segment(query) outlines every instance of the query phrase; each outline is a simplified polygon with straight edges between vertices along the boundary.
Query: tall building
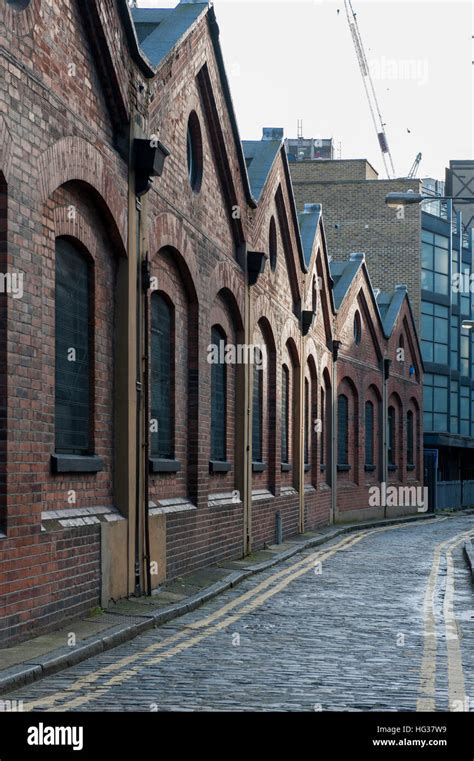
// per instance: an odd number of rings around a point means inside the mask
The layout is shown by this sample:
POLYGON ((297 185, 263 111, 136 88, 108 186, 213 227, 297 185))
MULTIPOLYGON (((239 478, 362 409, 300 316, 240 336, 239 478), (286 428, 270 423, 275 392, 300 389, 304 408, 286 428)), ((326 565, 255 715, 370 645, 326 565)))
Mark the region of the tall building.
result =
POLYGON ((474 287, 472 219, 461 212, 461 204, 454 210, 451 202, 434 201, 395 210, 385 205, 385 196, 392 191, 424 192, 434 198, 453 188, 459 195, 468 194, 473 162, 451 162, 446 183, 430 178, 422 182, 416 179, 379 180, 376 170, 366 160, 306 161, 290 164, 298 210, 308 201, 322 203, 329 249, 334 260, 343 260, 355 246, 365 255, 374 285, 393 288, 399 283, 407 284, 409 296, 419 325, 425 370, 424 383, 424 444, 426 449, 434 450, 438 481, 438 505, 444 506, 474 503, 470 484, 465 483, 462 491, 454 482, 468 482, 474 478, 474 342, 468 331, 461 327, 463 320, 472 318, 472 293, 474 287))

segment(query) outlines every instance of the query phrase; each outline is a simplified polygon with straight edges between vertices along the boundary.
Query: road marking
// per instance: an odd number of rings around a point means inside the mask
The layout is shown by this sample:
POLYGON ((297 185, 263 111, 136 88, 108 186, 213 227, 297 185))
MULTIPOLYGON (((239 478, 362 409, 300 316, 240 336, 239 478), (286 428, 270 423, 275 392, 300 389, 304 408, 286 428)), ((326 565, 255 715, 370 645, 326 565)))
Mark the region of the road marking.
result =
POLYGON ((459 539, 455 544, 451 545, 447 553, 447 569, 445 593, 443 612, 445 627, 448 662, 448 710, 453 711, 460 710, 457 706, 461 706, 461 710, 466 711, 466 698, 460 639, 453 606, 455 585, 453 551, 471 535, 466 533, 463 538, 459 539))
POLYGON ((423 608, 424 624, 424 645, 422 661, 420 672, 420 686, 419 690, 422 695, 417 701, 416 711, 436 711, 436 677, 437 641, 435 602, 435 597, 441 559, 442 554, 445 549, 455 545, 463 540, 467 534, 463 533, 442 542, 436 545, 425 595, 423 608))
POLYGON ((198 621, 186 625, 183 630, 147 647, 139 652, 123 658, 75 681, 70 687, 46 697, 27 702, 24 706, 25 710, 50 707, 61 701, 66 699, 65 703, 54 710, 62 711, 75 708, 85 703, 94 701, 106 693, 114 686, 135 677, 147 665, 155 665, 195 645, 239 620, 242 616, 258 608, 273 596, 284 589, 293 581, 312 569, 316 561, 323 562, 338 552, 350 548, 363 539, 374 534, 412 526, 409 522, 358 532, 351 536, 346 537, 326 550, 316 552, 273 574, 248 591, 213 613, 198 621), (93 693, 88 693, 71 699, 71 693, 89 687, 99 679, 121 669, 125 669, 111 678, 93 693), (211 626, 213 622, 244 602, 248 602, 237 613, 211 626), (189 638, 189 631, 207 627, 205 631, 189 638), (267 590, 277 579, 282 580, 275 586, 267 590), (126 668, 139 661, 137 668, 126 668), (166 652, 154 655, 158 651, 169 648, 166 652))

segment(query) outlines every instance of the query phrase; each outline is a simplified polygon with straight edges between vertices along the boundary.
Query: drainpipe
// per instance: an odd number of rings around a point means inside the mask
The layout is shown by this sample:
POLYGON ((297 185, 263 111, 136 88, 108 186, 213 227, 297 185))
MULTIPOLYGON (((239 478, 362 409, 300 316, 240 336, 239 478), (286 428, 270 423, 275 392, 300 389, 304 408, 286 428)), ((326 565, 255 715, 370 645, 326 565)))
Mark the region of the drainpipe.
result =
POLYGON ((142 481, 141 475, 142 471, 142 392, 143 388, 142 367, 142 297, 141 244, 141 225, 142 207, 140 199, 136 198, 136 222, 137 284, 136 319, 136 449, 135 509, 135 595, 140 596, 142 587, 141 582, 140 558, 142 553, 141 530, 141 503, 142 481))
MULTIPOLYGON (((253 380, 253 364, 247 361, 244 365, 244 405, 245 415, 243 435, 243 485, 244 529, 244 556, 249 555, 252 550, 252 435, 252 418, 251 411, 253 380)), ((251 288, 248 275, 248 264, 247 247, 244 245, 245 255, 245 266, 246 270, 244 316, 244 343, 249 347, 252 342, 252 319, 251 288)))
POLYGON ((332 391, 331 428, 331 518, 330 520, 331 524, 336 523, 338 518, 337 495, 337 363, 339 351, 342 341, 332 340, 332 357, 333 361, 332 366, 331 391, 332 391))
MULTIPOLYGON (((149 323, 150 311, 149 293, 151 284, 151 268, 148 251, 146 251, 145 257, 142 261, 142 287, 144 310, 144 343, 143 366, 144 388, 144 413, 143 430, 144 440, 143 444, 144 454, 144 553, 143 557, 147 596, 152 596, 151 574, 150 537, 149 512, 149 471, 150 449, 150 428, 149 424, 150 414, 150 331, 149 323)), ((143 238, 146 240, 146 229, 143 238)))
POLYGON ((299 408, 299 455, 298 482, 299 504, 299 531, 302 535, 305 530, 305 517, 304 513, 305 503, 305 496, 304 492, 305 486, 305 470, 304 472, 305 462, 304 451, 306 430, 305 429, 306 424, 305 417, 305 380, 306 358, 306 342, 305 337, 302 332, 300 342, 300 359, 299 408))
MULTIPOLYGON (((384 358, 382 370, 383 374, 382 395, 382 483, 388 484, 388 447, 389 443, 388 438, 388 385, 389 381, 391 360, 384 358)), ((387 511, 386 503, 384 506, 384 518, 386 517, 387 511)))

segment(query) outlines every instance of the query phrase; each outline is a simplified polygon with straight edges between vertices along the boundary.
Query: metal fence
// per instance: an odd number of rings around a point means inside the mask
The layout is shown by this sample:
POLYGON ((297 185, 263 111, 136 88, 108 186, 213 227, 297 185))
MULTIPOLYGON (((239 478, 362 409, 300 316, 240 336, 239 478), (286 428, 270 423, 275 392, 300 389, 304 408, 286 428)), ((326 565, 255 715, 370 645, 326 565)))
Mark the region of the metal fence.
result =
POLYGON ((451 509, 474 506, 474 479, 467 481, 437 481, 437 509, 451 509))

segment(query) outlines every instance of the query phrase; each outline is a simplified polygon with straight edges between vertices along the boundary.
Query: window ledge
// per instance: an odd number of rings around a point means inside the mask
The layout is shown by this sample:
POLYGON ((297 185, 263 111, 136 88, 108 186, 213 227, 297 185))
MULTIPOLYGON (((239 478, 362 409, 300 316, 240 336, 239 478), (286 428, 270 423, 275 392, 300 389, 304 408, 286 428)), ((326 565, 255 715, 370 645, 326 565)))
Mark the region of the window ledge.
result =
POLYGON ((326 465, 322 464, 321 466, 320 464, 320 472, 322 472, 322 473, 326 471, 326 465))
POLYGON ((51 472, 55 474, 64 473, 98 473, 104 469, 104 464, 102 459, 95 455, 86 456, 80 455, 52 454, 51 457, 51 472))
POLYGON ((309 463, 305 463, 307 464, 304 464, 304 472, 306 473, 310 471, 311 469, 311 465, 309 463))
POLYGON ((337 467, 337 471, 340 472, 349 472, 351 469, 351 465, 347 464, 338 464, 337 467))
POLYGON ((376 469, 376 465, 374 464, 367 464, 364 466, 364 470, 367 472, 374 472, 376 469))
POLYGON ((388 471, 391 472, 395 472, 397 469, 397 465, 393 465, 389 464, 388 467, 388 471))
POLYGON ((209 473, 227 473, 231 471, 232 467, 231 463, 223 461, 215 461, 211 460, 209 463, 209 473))
POLYGON ((175 473, 181 471, 181 463, 177 460, 172 459, 150 458, 149 461, 150 474, 169 473, 175 473))
POLYGON ((292 468, 291 464, 289 463, 281 463, 281 472, 290 472, 292 468))
POLYGON ((416 465, 414 464, 407 464, 407 471, 415 471, 416 467, 416 465))
POLYGON ((252 465, 252 472, 256 473, 260 473, 265 471, 267 466, 267 464, 263 462, 253 462, 252 465))

